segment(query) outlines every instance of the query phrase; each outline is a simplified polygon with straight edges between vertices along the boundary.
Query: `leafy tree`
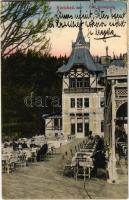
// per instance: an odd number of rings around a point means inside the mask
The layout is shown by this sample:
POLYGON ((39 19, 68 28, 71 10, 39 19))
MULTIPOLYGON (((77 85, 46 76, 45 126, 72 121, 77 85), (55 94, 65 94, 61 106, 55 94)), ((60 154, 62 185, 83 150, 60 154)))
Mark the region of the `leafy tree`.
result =
POLYGON ((3 135, 14 136, 20 137, 23 136, 28 137, 38 133, 44 133, 44 122, 42 118, 42 115, 47 113, 50 114, 57 111, 61 111, 61 107, 57 108, 53 108, 52 106, 45 107, 41 107, 33 106, 32 108, 25 105, 24 100, 26 96, 30 96, 31 92, 33 92, 35 97, 40 96, 44 100, 45 96, 53 96, 51 97, 57 96, 61 99, 62 92, 62 88, 61 86, 62 80, 56 72, 58 68, 62 65, 64 60, 67 62, 67 56, 58 58, 53 56, 48 55, 43 55, 39 52, 34 51, 30 50, 26 53, 18 51, 8 57, 3 57, 2 60, 2 119, 3 135))
POLYGON ((47 50, 50 48, 49 44, 49 40, 50 39, 46 38, 46 34, 49 30, 49 25, 51 24, 52 20, 53 19, 49 16, 51 15, 50 8, 47 3, 43 0, 33 1, 23 0, 19 1, 1 2, 2 7, 1 16, 1 20, 2 34, 1 32, 2 39, 1 43, 2 55, 8 55, 15 52, 15 51, 19 49, 23 51, 27 49, 32 48, 39 51, 40 50, 47 50))

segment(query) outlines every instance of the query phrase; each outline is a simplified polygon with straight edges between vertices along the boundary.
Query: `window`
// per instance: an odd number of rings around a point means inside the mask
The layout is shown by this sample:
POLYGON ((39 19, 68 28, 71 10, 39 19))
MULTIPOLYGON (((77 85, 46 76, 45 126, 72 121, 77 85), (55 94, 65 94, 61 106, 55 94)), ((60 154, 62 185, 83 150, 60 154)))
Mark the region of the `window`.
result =
POLYGON ((75 78, 71 78, 70 81, 70 88, 75 88, 76 86, 76 79, 75 78))
POLYGON ((75 116, 75 114, 74 113, 70 113, 70 116, 75 116))
POLYGON ((75 87, 79 88, 83 88, 84 87, 85 88, 90 87, 90 78, 89 77, 85 77, 85 78, 80 77, 80 78, 75 79, 77 78, 70 78, 69 82, 70 84, 70 88, 77 88, 75 87))
POLYGON ((100 106, 103 107, 104 107, 104 97, 101 97, 100 100, 100 106))
POLYGON ((82 118, 78 118, 77 121, 77 132, 83 132, 83 127, 82 118))
POLYGON ((83 99, 81 98, 77 98, 77 108, 82 108, 83 104, 83 99))
POLYGON ((81 78, 77 78, 77 88, 82 88, 83 86, 83 79, 81 78))
POLYGON ((127 81, 127 79, 120 79, 116 81, 118 81, 118 83, 126 83, 127 81))
POLYGON ((75 135, 75 123, 72 123, 71 126, 71 135, 75 135))
POLYGON ((104 132, 104 121, 101 121, 101 132, 104 132))
POLYGON ((80 116, 78 117, 82 116, 82 113, 76 113, 76 116, 80 116))
POLYGON ((84 116, 89 117, 89 113, 84 113, 84 116))
POLYGON ((83 124, 81 123, 77 123, 77 132, 83 132, 83 124))
POLYGON ((59 121, 56 117, 54 120, 54 129, 58 129, 59 127, 59 121))
POLYGON ((89 107, 89 98, 84 98, 84 105, 85 109, 87 107, 89 107))
POLYGON ((73 98, 71 98, 71 108, 75 108, 75 99, 73 98))
POLYGON ((84 87, 89 87, 90 85, 90 81, 89 77, 85 78, 84 79, 84 87))

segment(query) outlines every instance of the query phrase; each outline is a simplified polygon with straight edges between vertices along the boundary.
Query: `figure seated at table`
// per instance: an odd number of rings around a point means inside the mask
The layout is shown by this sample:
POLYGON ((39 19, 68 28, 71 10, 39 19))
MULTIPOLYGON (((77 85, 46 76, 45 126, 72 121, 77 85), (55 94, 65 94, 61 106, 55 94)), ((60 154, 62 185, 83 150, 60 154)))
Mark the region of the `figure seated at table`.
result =
POLYGON ((28 148, 28 146, 26 142, 24 141, 22 144, 22 149, 28 148))
POLYGON ((38 149, 37 156, 37 161, 41 161, 44 156, 44 154, 45 156, 48 150, 48 144, 46 142, 40 149, 39 151, 38 149))
POLYGON ((98 169, 104 169, 105 170, 105 174, 107 177, 106 171, 107 161, 106 156, 104 151, 98 150, 99 151, 95 151, 93 155, 91 156, 93 159, 93 163, 94 167, 92 173, 93 176, 97 177, 98 175, 98 169))

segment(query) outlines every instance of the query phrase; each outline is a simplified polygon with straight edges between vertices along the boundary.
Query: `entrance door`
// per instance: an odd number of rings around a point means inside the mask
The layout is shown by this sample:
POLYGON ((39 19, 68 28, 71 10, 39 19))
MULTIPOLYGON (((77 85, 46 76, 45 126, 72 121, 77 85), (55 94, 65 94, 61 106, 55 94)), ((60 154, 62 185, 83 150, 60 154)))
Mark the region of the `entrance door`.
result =
POLYGON ((75 135, 75 123, 72 123, 71 126, 71 135, 75 135))
POLYGON ((84 129, 85 133, 85 136, 88 136, 89 130, 89 123, 86 123, 85 121, 85 131, 84 129))

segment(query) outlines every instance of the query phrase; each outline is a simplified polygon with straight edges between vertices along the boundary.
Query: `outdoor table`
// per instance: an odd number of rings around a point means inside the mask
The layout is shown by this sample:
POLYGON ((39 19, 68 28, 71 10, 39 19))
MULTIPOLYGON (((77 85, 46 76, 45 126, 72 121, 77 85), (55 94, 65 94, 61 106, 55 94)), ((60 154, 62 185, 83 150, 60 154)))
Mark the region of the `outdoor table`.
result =
POLYGON ((8 174, 10 173, 10 169, 11 171, 14 170, 15 166, 16 161, 17 163, 17 158, 12 154, 3 154, 2 157, 2 166, 5 172, 5 169, 8 174))
POLYGON ((89 146, 84 146, 81 148, 86 149, 95 149, 95 147, 91 146, 93 147, 89 146))
POLYGON ((37 146, 36 148, 32 148, 31 151, 31 157, 35 163, 37 161, 36 156, 37 158, 37 152, 39 148, 37 146))
POLYGON ((92 151, 92 153, 96 150, 94 149, 80 149, 80 152, 87 152, 91 153, 92 151))
POLYGON ((93 151, 80 151, 75 153, 75 157, 80 157, 89 156, 93 155, 93 151))
POLYGON ((7 154, 3 154, 2 157, 2 161, 6 161, 9 160, 9 155, 7 154))

